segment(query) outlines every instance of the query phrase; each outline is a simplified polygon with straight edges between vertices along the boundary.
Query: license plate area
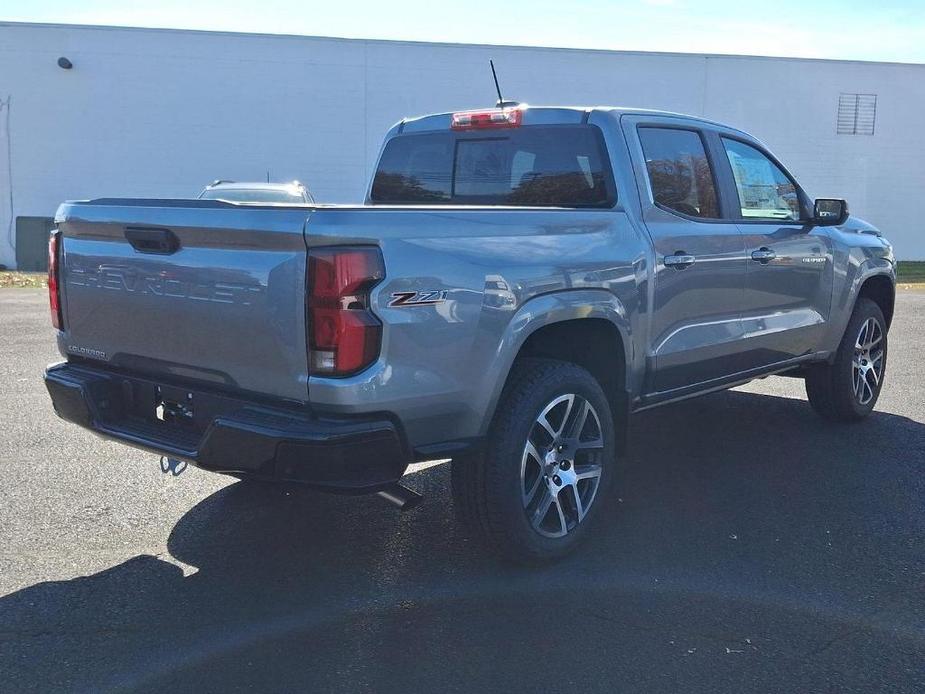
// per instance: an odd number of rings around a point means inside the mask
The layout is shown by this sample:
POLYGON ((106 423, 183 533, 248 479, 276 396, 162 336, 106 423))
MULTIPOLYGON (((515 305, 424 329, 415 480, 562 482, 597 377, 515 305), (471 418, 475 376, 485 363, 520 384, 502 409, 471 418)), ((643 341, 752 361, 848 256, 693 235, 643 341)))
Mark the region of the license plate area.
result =
POLYGON ((203 432, 214 415, 214 408, 207 407, 209 398, 182 387, 139 379, 121 378, 119 382, 119 393, 124 415, 128 419, 139 421, 162 428, 168 431, 179 429, 190 434, 203 432))
POLYGON ((104 424, 114 429, 133 431, 147 437, 167 441, 182 441, 186 449, 195 450, 202 437, 217 418, 223 416, 235 417, 245 410, 254 410, 258 405, 252 400, 244 400, 216 391, 192 388, 188 385, 172 383, 133 375, 111 374, 97 382, 91 395, 97 415, 104 424))

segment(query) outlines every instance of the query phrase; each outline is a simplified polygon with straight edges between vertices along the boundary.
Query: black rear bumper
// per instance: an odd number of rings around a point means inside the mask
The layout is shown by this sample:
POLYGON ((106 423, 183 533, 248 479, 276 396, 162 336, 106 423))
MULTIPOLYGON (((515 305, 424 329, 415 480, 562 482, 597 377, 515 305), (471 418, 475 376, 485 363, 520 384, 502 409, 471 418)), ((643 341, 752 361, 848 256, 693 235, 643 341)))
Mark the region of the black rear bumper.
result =
POLYGON ((399 426, 385 416, 371 418, 335 417, 319 414, 299 405, 266 403, 172 382, 161 383, 145 376, 129 375, 80 363, 62 363, 47 368, 44 379, 57 415, 103 436, 158 454, 181 459, 207 470, 239 476, 308 484, 340 492, 361 493, 376 491, 398 481, 412 458, 399 426), (158 403, 167 403, 171 411, 161 420, 155 414, 158 403))

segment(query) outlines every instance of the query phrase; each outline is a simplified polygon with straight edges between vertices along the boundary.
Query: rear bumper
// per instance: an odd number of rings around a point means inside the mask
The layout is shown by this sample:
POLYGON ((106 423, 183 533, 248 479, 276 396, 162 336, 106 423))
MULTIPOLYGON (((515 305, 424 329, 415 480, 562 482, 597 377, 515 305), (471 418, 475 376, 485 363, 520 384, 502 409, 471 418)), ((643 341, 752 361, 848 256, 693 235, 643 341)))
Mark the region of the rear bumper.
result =
POLYGON ((348 493, 374 492, 400 479, 412 457, 399 426, 386 417, 357 418, 333 417, 318 414, 298 405, 269 404, 177 383, 161 383, 144 376, 130 375, 78 363, 60 363, 45 370, 45 382, 57 415, 102 436, 155 453, 184 460, 204 469, 244 477, 302 483, 348 493), (189 403, 189 415, 162 422, 155 415, 156 403, 169 398, 189 403))

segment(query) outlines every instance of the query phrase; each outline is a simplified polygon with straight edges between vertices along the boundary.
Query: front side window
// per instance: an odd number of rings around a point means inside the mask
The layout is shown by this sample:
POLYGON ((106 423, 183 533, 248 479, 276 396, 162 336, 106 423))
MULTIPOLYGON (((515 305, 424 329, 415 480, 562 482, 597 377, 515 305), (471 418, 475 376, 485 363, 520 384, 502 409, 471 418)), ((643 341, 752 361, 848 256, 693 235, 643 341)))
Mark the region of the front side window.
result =
POLYGON ((400 135, 390 140, 384 150, 372 185, 371 200, 376 203, 407 204, 460 204, 581 207, 612 207, 616 200, 615 187, 601 132, 597 127, 588 125, 533 125, 498 132, 462 133, 453 131, 400 135))
POLYGON ((700 135, 696 131, 668 128, 642 127, 638 131, 643 150, 654 202, 660 206, 691 217, 710 218, 720 217, 713 173, 700 135))
POLYGON ((801 216, 799 196, 794 182, 780 168, 758 149, 737 140, 721 138, 733 173, 738 195, 742 217, 748 219, 772 219, 799 220, 801 216))

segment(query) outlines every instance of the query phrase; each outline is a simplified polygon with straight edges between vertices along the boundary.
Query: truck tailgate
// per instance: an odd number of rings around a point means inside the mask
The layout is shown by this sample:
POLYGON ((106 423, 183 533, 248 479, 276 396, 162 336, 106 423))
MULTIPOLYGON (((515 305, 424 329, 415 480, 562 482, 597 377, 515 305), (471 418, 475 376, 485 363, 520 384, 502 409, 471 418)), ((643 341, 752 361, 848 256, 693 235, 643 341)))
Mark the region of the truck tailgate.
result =
POLYGON ((62 352, 135 372, 246 390, 261 394, 303 401, 308 400, 305 325, 305 280, 306 252, 303 231, 309 208, 243 206, 211 201, 100 200, 87 203, 67 203, 58 210, 57 220, 63 239, 60 265, 64 324, 58 339, 62 352))

